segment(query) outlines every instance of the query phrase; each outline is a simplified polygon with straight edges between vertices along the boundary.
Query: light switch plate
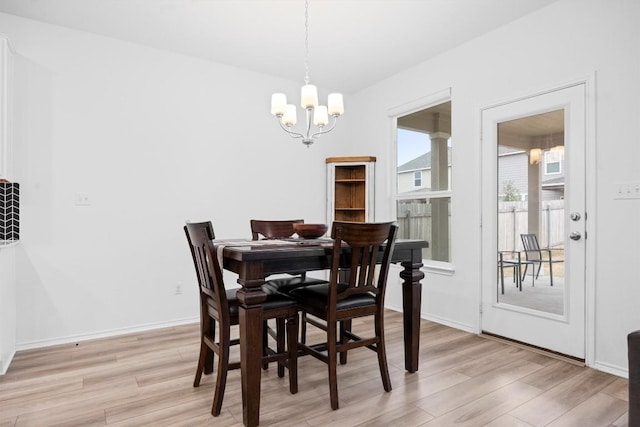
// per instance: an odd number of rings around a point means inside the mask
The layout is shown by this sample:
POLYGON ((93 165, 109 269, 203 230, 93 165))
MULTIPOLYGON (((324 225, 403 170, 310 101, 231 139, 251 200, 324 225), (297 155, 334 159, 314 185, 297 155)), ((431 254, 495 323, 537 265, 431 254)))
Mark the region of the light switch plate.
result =
POLYGON ((614 199, 640 199, 640 182, 630 182, 626 183, 616 183, 614 190, 614 199))

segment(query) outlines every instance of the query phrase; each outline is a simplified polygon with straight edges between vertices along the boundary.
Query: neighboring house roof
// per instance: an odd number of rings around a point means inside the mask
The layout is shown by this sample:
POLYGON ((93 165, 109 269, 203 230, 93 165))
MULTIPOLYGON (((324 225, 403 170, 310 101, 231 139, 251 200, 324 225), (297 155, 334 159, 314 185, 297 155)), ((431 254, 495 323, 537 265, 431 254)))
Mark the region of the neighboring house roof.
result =
MULTIPOLYGON (((431 169, 431 152, 427 152, 407 162, 402 165, 398 166, 397 171, 398 173, 417 170, 431 169)), ((451 166, 451 149, 452 148, 448 147, 448 165, 451 166)))
POLYGON ((401 193, 402 195, 406 195, 414 193, 419 194, 417 193, 422 194, 426 191, 430 191, 431 189, 431 187, 422 187, 418 188, 406 191, 402 191, 401 193))
POLYGON ((431 167, 431 154, 432 153, 428 152, 424 154, 417 157, 402 165, 398 166, 397 171, 400 172, 404 172, 414 170, 427 169, 431 167))
POLYGON ((526 151, 523 150, 501 145, 499 145, 498 148, 498 156, 506 155, 521 154, 526 154, 526 151))
POLYGON ((543 180, 542 185, 542 187, 546 187, 548 188, 553 187, 557 187, 559 188, 564 187, 565 181, 564 176, 548 179, 543 180))

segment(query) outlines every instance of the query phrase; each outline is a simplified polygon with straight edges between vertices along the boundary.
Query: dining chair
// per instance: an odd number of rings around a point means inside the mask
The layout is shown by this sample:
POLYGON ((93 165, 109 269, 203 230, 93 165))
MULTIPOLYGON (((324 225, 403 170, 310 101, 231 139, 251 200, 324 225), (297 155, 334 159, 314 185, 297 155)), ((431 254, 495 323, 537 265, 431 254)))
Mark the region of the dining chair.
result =
MULTIPOLYGON (((304 223, 304 219, 284 220, 263 220, 251 219, 250 223, 252 235, 252 240, 269 239, 287 239, 292 237, 295 233, 293 224, 300 223, 304 223)), ((287 294, 292 290, 304 286, 327 283, 327 280, 307 277, 305 271, 297 272, 292 270, 289 274, 268 280, 264 286, 271 292, 279 292, 287 294)), ((277 341, 278 339, 283 340, 284 336, 282 331, 284 327, 283 321, 276 320, 276 328, 275 332, 265 321, 265 328, 263 329, 264 339, 267 340, 269 335, 277 341)), ((301 339, 304 343, 306 336, 306 326, 307 322, 306 313, 302 312, 301 333, 301 339)), ((278 365, 278 375, 283 376, 284 373, 282 365, 278 365)), ((263 364, 264 369, 268 368, 267 364, 263 364)))
POLYGON ((627 338, 628 379, 628 425, 629 427, 640 426, 640 330, 629 332, 627 338))
POLYGON ((384 335, 384 297, 390 262, 398 227, 393 222, 381 223, 333 222, 331 237, 334 239, 329 283, 306 286, 292 290, 291 294, 297 301, 300 309, 325 322, 326 342, 310 345, 299 341, 298 346, 303 353, 312 355, 328 365, 328 375, 330 390, 330 400, 332 409, 338 409, 337 370, 337 354, 360 347, 367 347, 377 353, 384 390, 391 391, 391 384, 387 364, 384 335), (362 337, 351 331, 351 319, 373 316, 374 336, 362 337), (349 247, 346 256, 343 250, 344 244, 349 247))
MULTIPOLYGON (((201 337, 198 364, 193 386, 198 388, 203 373, 213 365, 213 354, 218 356, 217 376, 211 414, 218 416, 221 410, 228 370, 240 368, 240 362, 229 362, 230 346, 239 344, 239 339, 230 339, 231 326, 239 324, 239 302, 236 296, 237 289, 225 289, 222 272, 212 240, 216 237, 210 222, 187 223, 184 228, 193 259, 200 291, 200 323, 201 337), (220 335, 216 343, 216 333, 220 335)), ((262 315, 264 320, 275 318, 286 321, 288 347, 285 352, 283 340, 278 340, 278 348, 274 351, 270 349, 262 357, 263 364, 277 361, 279 366, 287 366, 289 370, 289 387, 292 394, 297 393, 297 356, 298 312, 296 304, 292 298, 280 293, 267 293, 267 299, 262 305, 262 315)), ((263 342, 262 347, 268 346, 263 342)))
POLYGON ((538 266, 537 273, 535 270, 535 265, 533 265, 535 279, 538 278, 543 263, 549 263, 549 269, 550 285, 553 286, 553 264, 564 262, 564 259, 554 259, 552 255, 552 250, 549 248, 540 248, 536 234, 520 234, 523 245, 526 261, 524 270, 522 274, 522 281, 525 278, 528 266, 528 264, 537 264, 538 266), (547 255, 543 257, 543 253, 547 255))
MULTIPOLYGON (((261 220, 251 219, 250 223, 252 235, 252 240, 269 239, 287 239, 292 237, 295 233, 293 224, 305 222, 301 219, 289 220, 261 220)), ((326 280, 309 277, 307 277, 305 271, 292 271, 285 277, 280 277, 268 280, 266 286, 270 287, 272 291, 277 291, 285 294, 298 287, 316 284, 327 283, 326 280)))

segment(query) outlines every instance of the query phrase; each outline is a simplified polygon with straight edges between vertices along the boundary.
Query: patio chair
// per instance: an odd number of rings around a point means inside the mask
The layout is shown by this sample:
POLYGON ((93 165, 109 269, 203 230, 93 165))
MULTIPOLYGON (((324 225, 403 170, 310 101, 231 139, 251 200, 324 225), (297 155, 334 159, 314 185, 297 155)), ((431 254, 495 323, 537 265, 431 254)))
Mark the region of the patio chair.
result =
POLYGON ((504 270, 505 268, 513 270, 513 281, 521 292, 522 290, 522 282, 520 278, 521 260, 521 253, 516 251, 498 251, 498 262, 499 276, 501 288, 501 293, 504 294, 504 270))
POLYGON ((520 234, 523 245, 526 259, 528 261, 525 265, 521 280, 525 278, 528 266, 529 263, 533 263, 535 279, 539 278, 538 277, 543 263, 549 263, 549 269, 550 285, 553 286, 553 273, 552 266, 556 263, 564 262, 564 259, 553 259, 551 248, 540 248, 536 234, 520 234), (535 270, 535 263, 538 267, 537 272, 535 270))

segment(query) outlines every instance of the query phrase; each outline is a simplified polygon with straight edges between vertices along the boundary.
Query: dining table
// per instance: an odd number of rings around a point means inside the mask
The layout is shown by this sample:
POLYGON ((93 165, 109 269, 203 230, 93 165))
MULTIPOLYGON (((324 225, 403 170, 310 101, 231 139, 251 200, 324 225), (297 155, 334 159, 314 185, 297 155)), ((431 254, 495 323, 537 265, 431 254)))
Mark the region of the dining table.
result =
MULTIPOLYGON (((219 260, 223 268, 238 275, 237 283, 241 286, 236 293, 240 303, 239 312, 239 326, 243 415, 244 426, 255 426, 259 425, 262 342, 262 328, 261 303, 266 300, 266 295, 261 287, 270 275, 283 273, 324 270, 330 269, 334 242, 328 238, 318 239, 297 239, 250 241, 239 239, 214 240, 219 260)), ((405 368, 410 373, 416 372, 418 368, 421 292, 421 281, 424 277, 422 270, 422 251, 429 246, 426 240, 397 239, 391 261, 403 267, 399 275, 402 280, 404 344, 405 368)))

